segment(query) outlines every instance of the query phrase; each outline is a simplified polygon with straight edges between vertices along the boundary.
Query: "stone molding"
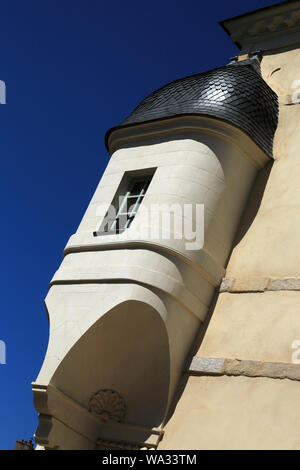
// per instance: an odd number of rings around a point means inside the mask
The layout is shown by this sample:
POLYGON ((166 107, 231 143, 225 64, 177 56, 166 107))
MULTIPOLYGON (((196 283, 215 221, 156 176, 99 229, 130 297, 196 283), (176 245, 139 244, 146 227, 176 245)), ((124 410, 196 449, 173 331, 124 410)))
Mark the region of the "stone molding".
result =
POLYGON ((277 47, 287 46, 294 43, 300 31, 300 1, 293 1, 291 2, 285 2, 255 11, 233 18, 225 20, 220 23, 230 37, 243 52, 248 52, 258 44, 261 49, 268 50, 277 47))
POLYGON ((206 134, 215 136, 229 143, 240 150, 244 156, 255 168, 260 169, 264 167, 269 161, 270 157, 265 153, 245 131, 230 123, 215 117, 195 114, 196 115, 170 117, 160 121, 138 123, 133 126, 125 127, 119 127, 112 131, 108 139, 107 145, 111 155, 117 150, 126 146, 144 145, 158 138, 172 138, 172 136, 180 136, 206 134))
POLYGON ((286 379, 300 381, 300 364, 285 363, 279 362, 269 362, 250 360, 246 360, 222 358, 195 357, 194 356, 187 371, 191 375, 210 375, 219 376, 223 375, 232 376, 263 377, 275 379, 286 379))
POLYGON ((96 445, 95 449, 98 450, 155 450, 157 447, 157 445, 147 445, 144 443, 135 442, 123 441, 118 441, 107 439, 98 439, 96 443, 96 445))
MULTIPOLYGON (((95 236, 90 232, 76 233, 71 236, 63 253, 63 258, 69 254, 114 249, 145 249, 151 251, 158 252, 176 257, 188 265, 192 265, 211 285, 216 286, 219 284, 219 280, 225 273, 224 267, 217 263, 210 254, 203 250, 186 251, 184 256, 178 249, 171 246, 170 240, 165 240, 157 242, 152 240, 141 239, 125 240, 119 240, 117 235, 107 235, 100 237, 98 241, 95 236), (205 264, 205 269, 200 266, 205 264)), ((49 287, 60 282, 58 271, 57 271, 51 281, 49 287)))
POLYGON ((223 278, 219 288, 220 293, 228 292, 233 293, 254 293, 270 291, 300 291, 300 277, 271 278, 266 277, 248 278, 235 278, 232 277, 228 278, 223 278))
POLYGON ((156 447, 163 436, 164 432, 163 427, 153 428, 132 424, 113 421, 109 422, 103 422, 100 415, 91 412, 85 407, 75 401, 52 385, 44 385, 36 383, 32 383, 35 406, 39 413, 39 425, 34 436, 37 445, 43 446, 47 449, 53 449, 60 448, 57 441, 56 432, 66 429, 73 432, 75 437, 82 436, 83 442, 91 449, 97 448, 97 441, 102 441, 109 445, 113 443, 120 443, 124 441, 124 445, 132 446, 137 446, 141 448, 148 447, 156 447), (123 440, 126 435, 126 442, 123 440))

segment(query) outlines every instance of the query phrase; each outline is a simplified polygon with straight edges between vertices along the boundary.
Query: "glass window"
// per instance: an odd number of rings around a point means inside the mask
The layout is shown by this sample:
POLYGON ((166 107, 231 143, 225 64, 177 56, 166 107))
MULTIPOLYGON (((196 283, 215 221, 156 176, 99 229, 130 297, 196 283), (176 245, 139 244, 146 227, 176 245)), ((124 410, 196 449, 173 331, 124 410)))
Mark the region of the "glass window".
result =
POLYGON ((124 190, 119 189, 112 204, 114 213, 112 218, 111 211, 108 211, 98 232, 94 232, 94 235, 98 235, 120 233, 130 226, 137 212, 139 207, 143 200, 154 173, 145 176, 126 178, 126 185, 124 189, 124 181, 122 185, 124 190))

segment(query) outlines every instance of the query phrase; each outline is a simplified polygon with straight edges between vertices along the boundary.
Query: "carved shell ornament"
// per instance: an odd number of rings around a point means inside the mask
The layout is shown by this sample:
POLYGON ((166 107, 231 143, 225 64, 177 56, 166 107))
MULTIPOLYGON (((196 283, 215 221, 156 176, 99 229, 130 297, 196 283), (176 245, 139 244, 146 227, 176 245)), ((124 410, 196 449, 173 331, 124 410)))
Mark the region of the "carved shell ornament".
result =
POLYGON ((107 389, 97 391, 90 399, 89 402, 89 411, 99 417, 103 423, 116 422, 120 422, 124 420, 126 413, 126 404, 124 398, 117 392, 113 390, 107 389))

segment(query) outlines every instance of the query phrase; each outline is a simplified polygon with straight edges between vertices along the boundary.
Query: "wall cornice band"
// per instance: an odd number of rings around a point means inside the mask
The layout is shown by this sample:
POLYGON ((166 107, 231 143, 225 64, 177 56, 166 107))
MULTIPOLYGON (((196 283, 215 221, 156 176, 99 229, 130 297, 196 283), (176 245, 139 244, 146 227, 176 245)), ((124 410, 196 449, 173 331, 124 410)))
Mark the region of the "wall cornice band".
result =
POLYGON ((252 52, 258 49, 265 51, 283 47, 292 47, 299 43, 300 23, 300 0, 294 1, 286 1, 242 15, 220 22, 220 24, 236 45, 240 48, 242 53, 252 52))
POLYGON ((229 277, 227 278, 223 278, 219 290, 220 293, 226 292, 235 293, 255 293, 271 291, 300 291, 300 278, 298 277, 271 278, 267 277, 260 277, 238 278, 229 277))
POLYGON ((230 123, 214 117, 199 115, 186 115, 184 116, 175 116, 170 118, 128 126, 113 128, 111 133, 107 135, 107 145, 111 154, 121 148, 131 147, 150 144, 160 139, 182 138, 183 135, 186 138, 197 138, 197 134, 212 135, 222 140, 231 144, 241 151, 245 158, 249 160, 255 168, 260 169, 264 167, 269 160, 267 154, 243 131, 230 123))
POLYGON ((224 375, 233 376, 261 377, 265 377, 273 379, 286 379, 300 381, 300 365, 298 364, 278 362, 270 362, 251 360, 247 360, 223 358, 219 358, 199 357, 195 356, 192 360, 190 366, 186 372, 191 375, 213 375, 220 376, 224 375))

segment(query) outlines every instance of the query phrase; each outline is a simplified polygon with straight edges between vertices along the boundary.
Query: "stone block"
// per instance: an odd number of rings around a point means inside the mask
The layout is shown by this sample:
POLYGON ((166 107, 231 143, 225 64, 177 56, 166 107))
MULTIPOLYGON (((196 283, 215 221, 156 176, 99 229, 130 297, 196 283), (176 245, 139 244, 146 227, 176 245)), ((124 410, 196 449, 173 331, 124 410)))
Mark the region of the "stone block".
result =
POLYGON ((269 278, 264 277, 261 277, 257 278, 244 278, 236 279, 230 291, 233 292, 263 292, 267 289, 269 281, 269 278))
POLYGON ((270 281, 269 290, 277 291, 278 290, 300 290, 300 278, 292 277, 288 278, 273 279, 270 281))
POLYGON ((230 291, 231 288, 233 284, 234 280, 234 278, 223 278, 221 283, 220 285, 219 292, 226 292, 230 291))
POLYGON ((189 372, 199 373, 200 374, 220 374, 224 373, 222 371, 224 363, 224 359, 222 358, 204 358, 194 357, 189 368, 189 372))

